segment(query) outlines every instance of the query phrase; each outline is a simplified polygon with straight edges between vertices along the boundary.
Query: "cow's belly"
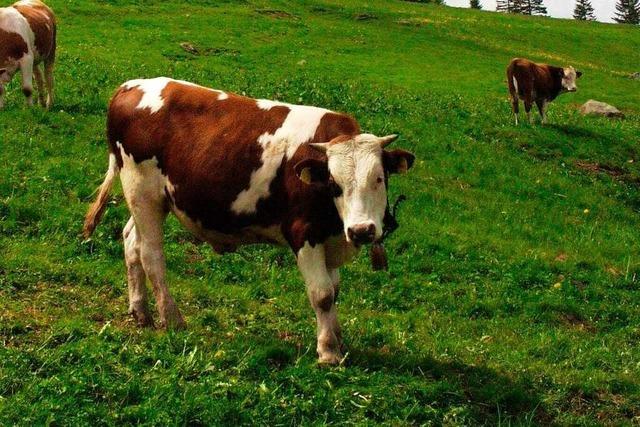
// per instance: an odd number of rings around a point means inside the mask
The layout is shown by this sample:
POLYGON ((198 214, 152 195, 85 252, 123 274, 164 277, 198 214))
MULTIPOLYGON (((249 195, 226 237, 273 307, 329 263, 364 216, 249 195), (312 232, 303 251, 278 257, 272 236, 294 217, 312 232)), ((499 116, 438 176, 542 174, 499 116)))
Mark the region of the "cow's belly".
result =
POLYGON ((279 245, 286 245, 286 241, 283 236, 279 225, 274 225, 269 227, 249 226, 230 234, 215 230, 208 229, 202 226, 201 222, 191 218, 183 211, 174 206, 170 208, 181 224, 201 240, 211 245, 216 252, 220 253, 233 252, 240 246, 245 245, 263 243, 279 245))

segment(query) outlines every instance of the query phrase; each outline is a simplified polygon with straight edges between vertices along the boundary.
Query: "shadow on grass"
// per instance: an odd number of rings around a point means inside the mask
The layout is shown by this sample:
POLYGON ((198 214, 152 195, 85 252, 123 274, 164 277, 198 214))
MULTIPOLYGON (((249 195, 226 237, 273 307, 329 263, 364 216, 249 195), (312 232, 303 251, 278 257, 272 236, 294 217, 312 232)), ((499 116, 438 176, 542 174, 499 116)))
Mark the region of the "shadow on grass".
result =
POLYGON ((568 137, 581 138, 590 138, 599 139, 603 138, 603 135, 599 133, 585 128, 571 125, 563 125, 551 123, 552 124, 545 124, 544 127, 550 129, 552 129, 559 133, 568 137))
POLYGON ((536 391, 532 380, 528 377, 505 374, 484 366, 475 366, 456 361, 442 362, 430 356, 423 356, 390 352, 382 352, 378 350, 364 350, 353 348, 346 363, 348 367, 357 367, 370 371, 378 371, 413 377, 430 382, 444 383, 443 391, 436 397, 438 406, 445 407, 461 405, 471 405, 472 414, 477 421, 492 424, 510 418, 518 424, 549 424, 554 419, 543 407, 541 397, 536 391))

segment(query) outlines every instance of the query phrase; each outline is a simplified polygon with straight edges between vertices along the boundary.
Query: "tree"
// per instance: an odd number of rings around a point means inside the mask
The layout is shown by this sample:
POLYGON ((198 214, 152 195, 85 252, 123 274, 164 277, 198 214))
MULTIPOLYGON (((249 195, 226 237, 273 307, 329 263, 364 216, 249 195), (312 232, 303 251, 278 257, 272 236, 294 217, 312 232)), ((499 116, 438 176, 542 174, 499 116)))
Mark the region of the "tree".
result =
POLYGON ((543 0, 521 0, 520 8, 519 13, 530 15, 547 15, 547 10, 543 3, 543 0))
POLYGON ((470 7, 473 9, 482 9, 482 6, 479 0, 470 0, 470 7))
POLYGON ((520 13, 521 9, 521 4, 523 0, 497 0, 497 4, 496 9, 498 12, 511 13, 520 13))
POLYGON ((614 20, 619 23, 640 24, 640 0, 618 0, 616 7, 616 14, 614 20))
POLYGON ((573 15, 574 19, 579 20, 586 20, 593 21, 595 20, 594 9, 591 4, 590 0, 577 0, 573 15))

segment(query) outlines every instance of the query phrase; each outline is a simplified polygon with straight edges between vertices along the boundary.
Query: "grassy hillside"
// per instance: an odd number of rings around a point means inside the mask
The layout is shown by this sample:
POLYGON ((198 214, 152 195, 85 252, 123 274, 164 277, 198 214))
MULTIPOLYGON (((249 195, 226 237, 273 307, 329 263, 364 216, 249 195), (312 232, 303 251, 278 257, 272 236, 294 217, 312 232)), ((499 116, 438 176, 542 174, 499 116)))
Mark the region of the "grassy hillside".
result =
POLYGON ((23 424, 319 424, 339 421, 356 424, 631 424, 640 421, 640 257, 637 237, 640 229, 640 82, 626 77, 640 68, 640 30, 627 26, 520 17, 384 0, 344 3, 336 0, 216 2, 212 1, 51 0, 60 20, 57 102, 52 112, 25 108, 16 78, 0 121, 0 425, 23 424), (409 195, 400 212, 401 229, 387 242, 391 272, 372 273, 366 254, 344 269, 339 311, 348 354, 343 367, 319 370, 315 355, 315 320, 289 250, 258 245, 222 257, 194 243, 173 218, 167 222, 166 247, 170 287, 190 327, 179 333, 137 330, 128 316, 121 232, 128 216, 119 189, 92 241, 80 242, 81 219, 107 165, 104 131, 106 104, 114 88, 127 79, 165 75, 252 96, 321 106, 354 114, 364 129, 380 134, 400 132, 398 146, 414 151, 419 160, 409 175, 393 179, 390 193, 409 195), (512 125, 503 70, 516 55, 583 70, 578 93, 564 95, 550 106, 549 126, 512 125), (628 114, 624 121, 580 117, 576 108, 590 97, 612 103, 628 114), (181 41, 194 44, 203 54, 194 56, 180 48, 181 41))

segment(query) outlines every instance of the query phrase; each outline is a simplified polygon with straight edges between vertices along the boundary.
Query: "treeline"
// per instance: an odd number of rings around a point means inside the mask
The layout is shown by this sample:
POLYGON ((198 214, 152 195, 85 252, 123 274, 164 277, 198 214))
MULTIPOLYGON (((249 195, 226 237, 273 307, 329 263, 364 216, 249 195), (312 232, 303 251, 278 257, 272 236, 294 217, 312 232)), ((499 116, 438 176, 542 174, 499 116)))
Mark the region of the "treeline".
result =
MULTIPOLYGON (((507 13, 516 13, 530 15, 538 15, 543 16, 547 15, 547 10, 543 0, 497 0, 496 11, 507 13)), ((615 22, 636 25, 640 24, 640 0, 617 0, 615 14, 613 18, 615 22)), ((590 0, 576 0, 573 16, 575 20, 586 20, 593 21, 596 19, 593 7, 590 0)), ((483 9, 481 0, 470 0, 470 7, 476 9, 483 9)), ((427 3, 444 4, 444 0, 407 0, 422 3, 427 3)))

